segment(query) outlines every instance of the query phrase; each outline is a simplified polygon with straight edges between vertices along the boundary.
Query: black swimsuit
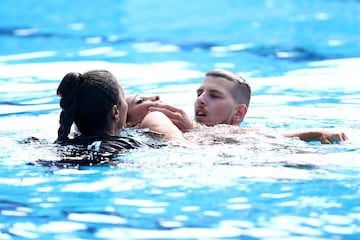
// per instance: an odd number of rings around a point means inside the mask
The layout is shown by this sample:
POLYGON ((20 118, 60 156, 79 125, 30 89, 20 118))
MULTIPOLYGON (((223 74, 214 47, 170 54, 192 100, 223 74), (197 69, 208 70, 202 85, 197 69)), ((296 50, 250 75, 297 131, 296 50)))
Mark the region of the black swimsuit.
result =
POLYGON ((88 137, 80 136, 76 137, 72 139, 69 139, 59 144, 64 145, 73 145, 78 147, 83 150, 90 150, 105 153, 104 152, 117 154, 118 153, 126 152, 127 150, 134 149, 147 146, 130 137, 120 136, 114 136, 107 135, 103 136, 86 136, 88 137))
MULTIPOLYGON (((161 136, 154 136, 154 132, 142 129, 132 128, 134 129, 124 129, 122 132, 122 136, 102 135, 90 136, 76 136, 72 138, 69 138, 59 142, 55 145, 57 158, 56 160, 40 159, 35 162, 29 163, 31 165, 54 166, 59 167, 73 167, 99 165, 117 165, 122 162, 117 157, 121 156, 133 149, 143 148, 144 149, 148 148, 157 149, 167 146, 167 142, 162 139, 161 136), (140 139, 140 141, 134 139, 140 139)), ((41 143, 40 139, 31 137, 23 142, 25 143, 41 143)), ((47 145, 50 143, 42 143, 47 145)), ((54 146, 54 143, 49 145, 54 146)))
POLYGON ((120 163, 115 158, 124 154, 130 150, 144 147, 148 147, 148 146, 130 137, 104 135, 106 136, 78 136, 72 139, 68 139, 59 143, 58 151, 58 155, 61 159, 56 161, 38 160, 37 163, 42 165, 66 167, 71 166, 81 166, 104 165, 110 165, 120 163))

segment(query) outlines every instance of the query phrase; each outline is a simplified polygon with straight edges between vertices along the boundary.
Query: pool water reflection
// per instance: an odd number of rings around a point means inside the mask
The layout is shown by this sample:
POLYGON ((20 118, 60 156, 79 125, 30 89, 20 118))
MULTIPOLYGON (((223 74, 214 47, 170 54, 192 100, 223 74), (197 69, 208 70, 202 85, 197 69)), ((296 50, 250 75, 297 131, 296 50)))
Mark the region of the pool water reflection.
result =
POLYGON ((360 166, 358 162, 359 150, 359 83, 360 47, 358 39, 360 1, 231 1, 196 1, 190 5, 177 1, 104 1, 90 4, 82 1, 18 2, 5 0, 1 9, 0 38, 3 47, 0 51, 0 187, 0 239, 292 239, 358 239, 360 234, 359 181, 360 166), (52 143, 57 135, 59 107, 55 92, 61 78, 68 72, 102 68, 113 72, 125 89, 125 93, 159 94, 164 101, 184 109, 192 117, 196 89, 206 71, 219 66, 241 73, 251 85, 253 93, 249 110, 242 126, 234 130, 217 127, 207 131, 186 133, 188 137, 201 145, 200 150, 169 146, 158 149, 132 151, 118 158, 118 166, 97 166, 74 168, 45 167, 33 164, 39 159, 52 160, 57 158, 56 148, 52 143), (279 136, 279 131, 300 129, 321 128, 344 130, 351 140, 342 144, 322 145, 317 142, 306 143, 296 139, 286 139, 279 136), (39 138, 41 142, 24 143, 31 136, 39 138))

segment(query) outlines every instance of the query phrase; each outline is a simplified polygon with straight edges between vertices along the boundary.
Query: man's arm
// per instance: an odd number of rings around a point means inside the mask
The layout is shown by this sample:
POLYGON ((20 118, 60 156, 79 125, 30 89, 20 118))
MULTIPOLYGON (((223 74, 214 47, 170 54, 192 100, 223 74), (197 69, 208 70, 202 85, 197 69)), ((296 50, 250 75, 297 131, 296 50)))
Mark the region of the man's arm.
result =
POLYGON ((323 144, 330 144, 334 143, 343 142, 349 140, 345 133, 337 131, 321 130, 313 130, 313 131, 293 132, 294 133, 287 132, 282 134, 283 136, 288 137, 297 137, 302 140, 307 142, 312 141, 319 141, 323 144))
MULTIPOLYGON (((320 130, 305 131, 297 132, 287 132, 282 134, 283 136, 288 137, 297 137, 302 140, 307 142, 314 141, 319 141, 323 144, 330 144, 338 142, 343 142, 349 140, 345 133, 337 131, 324 130, 320 129, 320 130)), ((157 107, 153 107, 149 108, 149 111, 158 111, 164 113, 171 121, 175 125, 183 132, 196 127, 196 123, 191 120, 188 116, 183 110, 163 103, 159 103, 157 107)))
POLYGON ((156 111, 161 112, 167 116, 177 128, 181 130, 183 132, 196 127, 196 123, 191 120, 185 112, 181 109, 171 106, 167 104, 160 103, 155 107, 150 107, 149 110, 151 112, 156 111))

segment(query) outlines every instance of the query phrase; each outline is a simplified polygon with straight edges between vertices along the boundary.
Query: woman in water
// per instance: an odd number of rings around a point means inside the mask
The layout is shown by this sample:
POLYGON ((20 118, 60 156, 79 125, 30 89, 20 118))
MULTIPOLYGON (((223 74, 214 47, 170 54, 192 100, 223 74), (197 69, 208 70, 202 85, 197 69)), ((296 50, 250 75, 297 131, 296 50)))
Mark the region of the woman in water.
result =
POLYGON ((147 146, 130 137, 119 136, 119 132, 125 125, 127 111, 128 107, 124 97, 124 93, 115 76, 108 71, 104 70, 92 70, 82 74, 71 72, 65 75, 58 87, 57 94, 61 99, 60 106, 62 110, 60 114, 60 126, 58 130, 58 136, 55 143, 62 145, 69 145, 76 146, 76 148, 68 148, 64 151, 65 157, 62 162, 92 164, 93 159, 97 164, 104 159, 107 160, 129 150, 147 146), (74 123, 78 132, 75 136, 71 136, 70 130, 74 123))

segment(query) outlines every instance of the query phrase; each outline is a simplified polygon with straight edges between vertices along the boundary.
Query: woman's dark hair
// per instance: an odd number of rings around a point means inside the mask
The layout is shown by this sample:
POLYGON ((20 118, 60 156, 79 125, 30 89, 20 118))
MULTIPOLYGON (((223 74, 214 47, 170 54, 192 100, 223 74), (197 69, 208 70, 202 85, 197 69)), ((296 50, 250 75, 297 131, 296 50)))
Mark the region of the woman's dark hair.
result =
POLYGON ((58 130, 58 137, 56 141, 58 143, 66 141, 70 132, 72 124, 75 123, 77 128, 83 136, 88 136, 97 135, 106 133, 110 125, 108 114, 112 106, 116 104, 120 110, 121 105, 119 85, 115 76, 108 71, 104 70, 92 70, 82 74, 72 72, 65 75, 60 84, 57 90, 57 95, 61 98, 60 102, 60 106, 62 109, 60 116, 60 126, 58 130))

